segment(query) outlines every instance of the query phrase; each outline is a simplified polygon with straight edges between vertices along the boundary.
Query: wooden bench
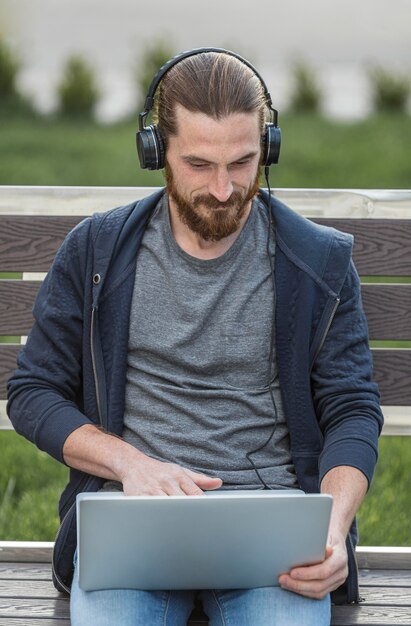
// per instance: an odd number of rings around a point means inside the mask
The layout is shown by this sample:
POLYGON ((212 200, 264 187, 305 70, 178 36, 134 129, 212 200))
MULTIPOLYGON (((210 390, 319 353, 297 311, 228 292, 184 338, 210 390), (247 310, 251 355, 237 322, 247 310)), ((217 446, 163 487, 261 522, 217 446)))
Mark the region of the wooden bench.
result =
MULTIPOLYGON (((406 281, 411 275, 411 191, 355 190, 277 190, 276 195, 300 213, 316 221, 353 233, 355 237, 354 258, 363 282, 363 297, 373 348, 375 378, 380 386, 385 422, 383 435, 411 435, 411 343, 402 348, 389 346, 383 342, 411 341, 411 283, 406 281), (369 282, 380 275, 390 278, 378 283, 369 282)), ((0 272, 19 272, 23 279, 6 278, 0 273, 0 337, 13 336, 19 338, 15 343, 0 343, 0 428, 12 428, 5 412, 6 382, 14 367, 17 353, 32 324, 31 308, 40 283, 66 233, 84 217, 96 211, 103 211, 147 195, 151 190, 146 188, 0 187, 0 272)), ((51 582, 50 563, 52 544, 3 541, 0 545, 0 625, 33 626, 64 625, 70 623, 68 599, 55 591, 51 582)), ((411 548, 362 548, 358 551, 362 604, 333 607, 332 625, 368 624, 375 625, 411 624, 411 548)), ((191 616, 190 624, 206 624, 207 620, 199 608, 191 616)))

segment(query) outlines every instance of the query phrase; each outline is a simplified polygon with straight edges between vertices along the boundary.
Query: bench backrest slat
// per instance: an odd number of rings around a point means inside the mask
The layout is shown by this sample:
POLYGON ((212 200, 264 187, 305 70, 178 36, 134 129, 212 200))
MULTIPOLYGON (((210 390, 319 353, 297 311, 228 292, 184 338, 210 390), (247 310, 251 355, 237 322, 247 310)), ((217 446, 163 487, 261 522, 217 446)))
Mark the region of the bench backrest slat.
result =
POLYGON ((1 234, 0 243, 0 264, 1 272, 47 272, 58 249, 68 232, 84 218, 76 216, 10 216, 1 215, 0 230, 1 234))
POLYGON ((333 219, 317 218, 313 221, 353 234, 355 242, 353 256, 359 275, 380 276, 411 276, 411 220, 399 219, 392 220, 384 219, 333 219))
MULTIPOLYGON (((388 349, 378 348, 372 350, 373 359, 374 377, 379 386, 381 397, 381 403, 384 405, 402 406, 411 405, 411 387, 410 383, 411 379, 411 349, 388 349)), ((408 415, 411 425, 411 409, 408 415)))
POLYGON ((8 379, 16 366, 16 357, 18 353, 21 348, 21 345, 11 344, 0 344, 0 398, 5 400, 6 396, 6 384, 8 379))
POLYGON ((7 336, 18 336, 27 335, 33 323, 32 308, 41 282, 37 281, 5 280, 0 280, 0 335, 7 336))
MULTIPOLYGON (((400 220, 372 219, 368 220, 315 218, 313 221, 353 234, 355 238, 354 258, 358 271, 361 275, 378 276, 411 276, 411 220, 400 220)), ((77 216, 40 216, 14 215, 12 216, 1 216, 0 263, 1 272, 46 272, 50 266, 57 250, 67 233, 85 217, 77 216)))
MULTIPOLYGON (((379 385, 381 396, 381 402, 385 405, 411 405, 411 387, 410 383, 411 361, 411 350, 395 349, 373 349, 374 372, 374 376, 379 385)), ((21 345, 11 344, 0 344, 0 399, 6 399, 6 383, 11 373, 15 368, 17 354, 21 348, 21 345)))
MULTIPOLYGON (((369 328, 369 335, 371 340, 411 340, 411 284, 363 284, 362 289, 362 297, 369 328)), ((0 335, 27 335, 33 323, 32 308, 40 285, 40 281, 24 280, 0 280, 0 335)))
POLYGON ((371 340, 400 340, 407 341, 411 340, 411 284, 378 284, 362 284, 362 300, 369 327, 369 335, 371 340))

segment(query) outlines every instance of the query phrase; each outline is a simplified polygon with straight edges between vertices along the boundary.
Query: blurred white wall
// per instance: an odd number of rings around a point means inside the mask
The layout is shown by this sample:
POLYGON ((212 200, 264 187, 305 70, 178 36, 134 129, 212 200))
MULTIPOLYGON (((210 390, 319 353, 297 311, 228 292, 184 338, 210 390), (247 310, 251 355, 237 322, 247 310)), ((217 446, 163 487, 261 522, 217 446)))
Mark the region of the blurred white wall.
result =
POLYGON ((286 107, 290 91, 290 67, 293 59, 303 59, 313 66, 325 90, 325 111, 332 116, 353 118, 365 115, 370 110, 366 66, 375 62, 389 68, 411 72, 411 0, 270 0, 208 0, 202 3, 191 0, 158 0, 150 6, 140 0, 0 0, 0 31, 20 54, 23 66, 20 78, 21 88, 30 95, 41 110, 48 111, 55 107, 55 91, 65 59, 72 53, 81 53, 87 56, 97 70, 103 92, 98 114, 102 120, 114 119, 135 108, 136 93, 133 72, 143 49, 149 43, 163 37, 168 39, 176 51, 207 45, 228 47, 242 54, 255 64, 266 80, 276 105, 281 109, 286 107))

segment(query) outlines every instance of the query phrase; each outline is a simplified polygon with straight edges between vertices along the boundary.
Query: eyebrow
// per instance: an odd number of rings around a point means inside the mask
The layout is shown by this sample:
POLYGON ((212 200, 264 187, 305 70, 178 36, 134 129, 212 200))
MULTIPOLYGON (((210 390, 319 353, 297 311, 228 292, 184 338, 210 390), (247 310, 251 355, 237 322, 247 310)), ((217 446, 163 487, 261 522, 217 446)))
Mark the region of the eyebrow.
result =
MULTIPOLYGON (((213 162, 195 155, 188 154, 190 155, 185 155, 181 157, 184 162, 191 163, 196 163, 213 164, 213 162)), ((234 163, 252 158, 258 155, 258 151, 252 151, 248 153, 239 157, 230 163, 234 163)))

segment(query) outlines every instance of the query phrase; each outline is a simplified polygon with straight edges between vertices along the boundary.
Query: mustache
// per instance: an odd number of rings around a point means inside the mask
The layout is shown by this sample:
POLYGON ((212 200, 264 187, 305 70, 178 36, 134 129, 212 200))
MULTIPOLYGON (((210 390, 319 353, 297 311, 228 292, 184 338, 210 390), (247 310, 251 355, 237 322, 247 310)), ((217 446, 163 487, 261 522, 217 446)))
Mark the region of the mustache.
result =
POLYGON ((196 208, 201 205, 205 206, 211 209, 226 209, 231 208, 238 205, 243 202, 243 197, 240 191, 234 191, 229 198, 225 202, 221 202, 213 196, 204 194, 196 197, 193 201, 193 207, 196 208))

